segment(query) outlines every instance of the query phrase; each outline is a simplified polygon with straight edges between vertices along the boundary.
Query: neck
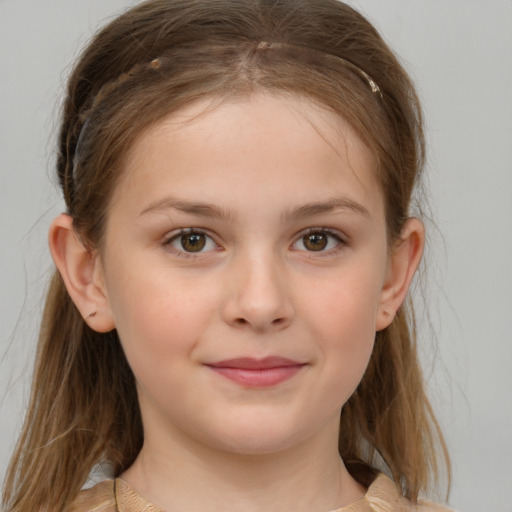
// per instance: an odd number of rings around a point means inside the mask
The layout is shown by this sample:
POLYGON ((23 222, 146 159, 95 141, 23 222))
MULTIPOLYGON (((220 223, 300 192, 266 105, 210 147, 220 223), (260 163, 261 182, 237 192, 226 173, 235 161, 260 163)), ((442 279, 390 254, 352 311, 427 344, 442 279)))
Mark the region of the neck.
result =
POLYGON ((246 455, 229 452, 205 446, 188 438, 179 439, 174 433, 171 443, 146 435, 144 446, 135 462, 121 477, 148 501, 168 511, 179 510, 203 510, 207 512, 227 512, 243 510, 250 512, 280 512, 292 510, 296 512, 324 512, 342 507, 362 497, 364 490, 349 474, 337 452, 337 424, 335 436, 319 436, 291 448, 269 454, 246 455))

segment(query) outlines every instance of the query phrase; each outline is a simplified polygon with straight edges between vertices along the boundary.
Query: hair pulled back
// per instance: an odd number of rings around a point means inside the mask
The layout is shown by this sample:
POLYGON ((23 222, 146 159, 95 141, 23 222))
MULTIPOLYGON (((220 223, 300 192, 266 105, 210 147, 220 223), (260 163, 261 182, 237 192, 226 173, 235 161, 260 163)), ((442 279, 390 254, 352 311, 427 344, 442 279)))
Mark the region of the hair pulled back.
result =
MULTIPOLYGON (((155 122, 199 99, 209 97, 220 101, 261 91, 303 96, 345 118, 373 153, 377 162, 375 173, 383 191, 389 240, 397 239, 409 214, 411 197, 424 163, 424 144, 420 106, 414 89, 405 71, 371 24, 352 8, 336 0, 150 0, 136 6, 103 28, 84 50, 69 79, 60 130, 57 172, 67 207, 77 233, 90 250, 101 248, 109 201, 129 149, 136 138, 155 122), (365 73, 378 85, 378 94, 370 89, 365 73)), ((102 460, 112 463, 116 476, 129 467, 142 447, 143 433, 134 380, 115 331, 104 334, 90 330, 70 299, 59 274, 55 273, 49 289, 41 330, 31 399, 24 427, 6 479, 4 497, 6 512, 37 510, 63 511, 83 485, 92 467, 102 460)), ((390 327, 377 333, 375 348, 363 380, 342 411, 339 450, 350 472, 363 483, 369 484, 376 468, 386 469, 410 499, 415 500, 439 469, 437 442, 448 462, 444 442, 426 397, 416 347, 412 309, 404 303, 390 327)))

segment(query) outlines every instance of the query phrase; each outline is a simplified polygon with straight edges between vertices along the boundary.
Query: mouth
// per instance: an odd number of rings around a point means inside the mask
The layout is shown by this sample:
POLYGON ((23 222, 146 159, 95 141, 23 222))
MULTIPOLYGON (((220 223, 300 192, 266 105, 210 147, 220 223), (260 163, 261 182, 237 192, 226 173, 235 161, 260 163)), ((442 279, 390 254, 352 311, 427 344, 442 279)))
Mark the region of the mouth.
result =
POLYGON ((275 386, 291 378, 308 364, 285 358, 272 356, 261 359, 251 358, 239 358, 215 362, 206 364, 206 366, 219 375, 239 384, 246 387, 268 387, 275 386))

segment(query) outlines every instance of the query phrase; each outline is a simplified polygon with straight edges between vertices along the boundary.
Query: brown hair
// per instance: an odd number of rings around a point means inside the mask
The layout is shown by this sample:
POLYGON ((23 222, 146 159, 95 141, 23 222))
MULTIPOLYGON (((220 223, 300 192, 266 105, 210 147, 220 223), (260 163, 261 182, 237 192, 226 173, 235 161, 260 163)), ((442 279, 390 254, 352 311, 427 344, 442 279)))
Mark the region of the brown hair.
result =
MULTIPOLYGON (((165 116, 203 97, 223 98, 263 91, 301 95, 343 116, 373 152, 378 163, 377 177, 383 189, 389 238, 397 239, 409 214, 412 193, 424 163, 424 145, 420 104, 407 74, 371 24, 357 12, 337 0, 149 0, 128 11, 101 30, 86 48, 70 76, 63 110, 57 171, 69 213, 80 236, 92 249, 101 246, 109 201, 129 146, 141 132, 165 116), (372 91, 366 74, 377 84, 380 92, 372 91), (274 47, 260 43, 282 43, 274 47)), ((133 375, 125 358, 116 332, 98 333, 88 327, 70 299, 59 274, 55 273, 49 290, 40 335, 32 394, 23 430, 8 471, 4 491, 5 512, 40 510, 63 511, 80 489, 93 466, 100 461, 110 461, 117 476, 131 465, 143 444, 143 431, 133 375)), ((428 401, 417 354, 411 304, 403 304, 391 326, 377 334, 375 348, 361 384, 342 410, 339 450, 350 472, 363 483, 369 484, 377 466, 387 470, 406 496, 414 501, 440 468, 438 445, 450 472, 446 447, 428 401)))

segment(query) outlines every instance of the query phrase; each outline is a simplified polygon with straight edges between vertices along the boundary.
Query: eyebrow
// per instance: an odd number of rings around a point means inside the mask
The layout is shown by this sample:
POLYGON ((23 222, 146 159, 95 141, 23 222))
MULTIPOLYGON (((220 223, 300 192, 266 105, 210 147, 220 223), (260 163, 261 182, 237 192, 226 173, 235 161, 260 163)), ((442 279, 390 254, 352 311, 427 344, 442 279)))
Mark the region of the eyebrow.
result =
POLYGON ((285 219, 290 218, 294 218, 301 219, 307 217, 333 213, 340 211, 348 210, 361 215, 369 219, 371 218, 371 214, 367 208, 361 204, 348 198, 342 197, 337 198, 333 198, 327 201, 313 202, 285 212, 283 216, 285 219))
POLYGON ((231 218, 232 214, 226 210, 215 205, 208 203, 180 200, 170 197, 166 197, 152 203, 139 214, 141 216, 150 213, 156 213, 171 209, 175 209, 192 215, 199 216, 226 219, 231 218))
MULTIPOLYGON (((371 214, 367 208, 361 204, 348 198, 342 197, 338 198, 333 198, 325 201, 313 202, 294 208, 284 211, 282 217, 284 220, 293 219, 301 219, 312 216, 317 216, 347 210, 361 215, 369 219, 371 218, 371 214)), ((150 213, 156 213, 171 209, 175 209, 191 215, 223 219, 230 219, 234 217, 234 213, 210 203, 180 200, 170 197, 166 197, 152 203, 139 214, 141 216, 150 213)))

